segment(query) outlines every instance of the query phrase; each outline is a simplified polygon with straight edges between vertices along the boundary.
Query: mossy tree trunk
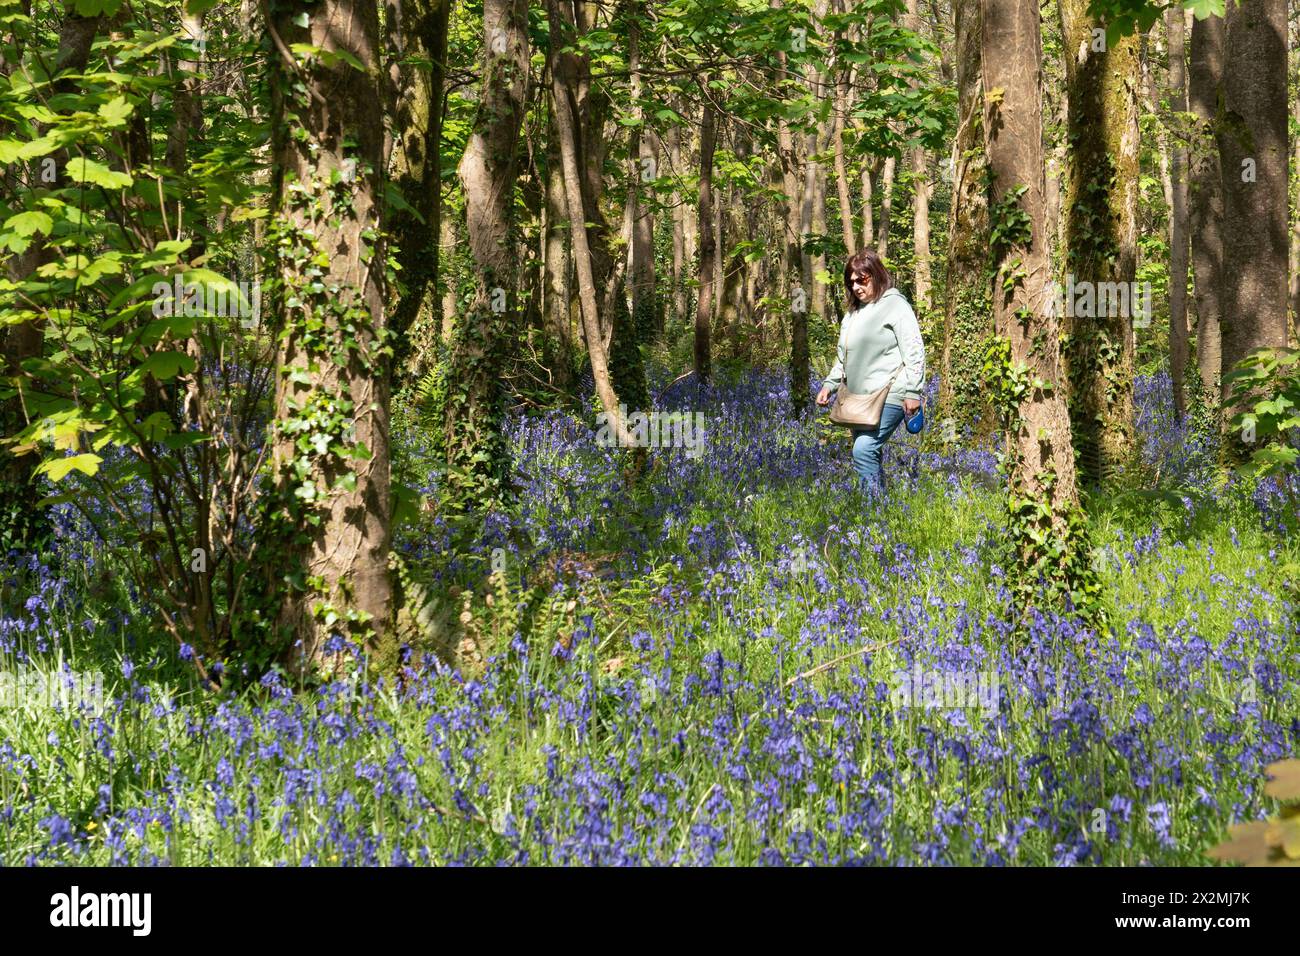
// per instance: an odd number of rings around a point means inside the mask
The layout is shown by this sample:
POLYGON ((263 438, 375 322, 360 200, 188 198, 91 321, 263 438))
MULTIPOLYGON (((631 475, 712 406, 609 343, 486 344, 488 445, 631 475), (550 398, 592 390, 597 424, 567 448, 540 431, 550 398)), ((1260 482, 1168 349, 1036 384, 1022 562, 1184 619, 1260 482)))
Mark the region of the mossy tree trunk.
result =
POLYGON ((1035 0, 981 0, 981 63, 984 105, 983 126, 990 179, 989 199, 990 219, 1001 236, 993 246, 995 327, 1005 350, 995 385, 999 410, 1007 422, 1008 526, 1020 580, 1033 585, 1045 580, 1074 598, 1077 607, 1087 576, 1086 533, 1079 508, 1070 418, 1060 386, 1063 371, 1059 350, 1059 320, 1048 299, 1051 273, 1047 252, 1039 10, 1035 0))
POLYGON ((518 278, 514 200, 519 136, 528 98, 529 60, 526 0, 487 0, 483 9, 483 68, 478 111, 458 170, 466 201, 466 230, 477 273, 477 289, 471 306, 454 326, 447 371, 445 423, 446 461, 444 508, 452 515, 480 512, 501 500, 505 493, 509 451, 503 434, 504 404, 502 376, 510 332, 522 325, 517 300, 518 278))
POLYGON ((390 318, 396 375, 404 375, 412 350, 412 325, 427 326, 437 321, 437 294, 440 257, 442 101, 449 14, 452 0, 404 0, 392 25, 396 50, 406 63, 399 66, 395 123, 394 182, 410 209, 394 209, 390 215, 390 232, 397 247, 400 280, 404 288, 393 305, 390 318))
POLYGON ((1068 340, 1064 353, 1077 461, 1082 479, 1095 484, 1126 467, 1133 453, 1133 320, 1137 312, 1134 299, 1137 259, 1139 38, 1133 35, 1107 42, 1104 25, 1088 14, 1088 0, 1059 0, 1067 84, 1067 136, 1070 161, 1065 200, 1065 251, 1066 285, 1085 283, 1092 289, 1092 309, 1079 302, 1081 314, 1064 318, 1068 340))
POLYGON ((953 196, 947 257, 948 265, 939 400, 944 420, 939 426, 941 436, 960 437, 969 433, 977 442, 990 435, 996 423, 981 376, 985 353, 993 328, 990 297, 989 234, 986 161, 982 121, 983 103, 981 76, 981 13, 979 0, 957 0, 954 8, 955 28, 954 40, 959 121, 953 148, 953 196))

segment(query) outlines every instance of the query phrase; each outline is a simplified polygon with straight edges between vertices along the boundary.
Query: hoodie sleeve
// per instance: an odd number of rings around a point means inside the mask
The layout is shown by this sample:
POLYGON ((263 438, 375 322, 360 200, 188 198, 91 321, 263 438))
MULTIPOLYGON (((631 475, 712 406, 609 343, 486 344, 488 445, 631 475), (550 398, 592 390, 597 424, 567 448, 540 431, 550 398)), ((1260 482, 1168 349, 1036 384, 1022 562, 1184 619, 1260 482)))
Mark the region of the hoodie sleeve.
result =
POLYGON ((920 400, 925 378, 925 356, 924 345, 917 318, 911 306, 904 299, 895 311, 891 324, 895 333, 904 368, 898 377, 904 391, 904 398, 920 400))
POLYGON ((837 358, 829 374, 822 384, 827 387, 834 391, 838 390, 843 378, 843 367, 845 359, 844 330, 847 325, 847 321, 841 327, 837 350, 837 358))

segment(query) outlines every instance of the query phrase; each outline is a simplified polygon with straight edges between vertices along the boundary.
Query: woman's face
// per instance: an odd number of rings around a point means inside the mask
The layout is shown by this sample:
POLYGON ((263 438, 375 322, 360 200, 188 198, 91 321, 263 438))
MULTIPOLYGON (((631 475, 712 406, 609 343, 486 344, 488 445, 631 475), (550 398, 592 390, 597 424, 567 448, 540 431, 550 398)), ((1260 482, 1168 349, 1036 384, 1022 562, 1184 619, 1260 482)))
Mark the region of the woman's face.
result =
POLYGON ((872 278, 865 272, 854 276, 852 282, 852 290, 855 297, 860 303, 868 301, 872 293, 873 287, 872 278))

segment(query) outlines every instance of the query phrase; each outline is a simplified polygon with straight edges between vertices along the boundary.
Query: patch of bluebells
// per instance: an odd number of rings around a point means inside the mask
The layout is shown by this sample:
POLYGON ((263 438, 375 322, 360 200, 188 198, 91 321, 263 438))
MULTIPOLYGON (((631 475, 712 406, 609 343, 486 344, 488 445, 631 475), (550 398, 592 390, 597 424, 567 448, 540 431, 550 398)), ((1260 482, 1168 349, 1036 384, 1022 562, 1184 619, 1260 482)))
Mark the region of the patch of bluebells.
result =
MULTIPOLYGON (((640 522, 620 529, 623 551, 601 575, 611 594, 642 583, 648 568, 668 566, 691 574, 658 580, 643 620, 613 644, 606 610, 584 604, 566 641, 515 634, 479 674, 461 674, 413 653, 399 682, 346 680, 297 696, 274 674, 237 700, 195 693, 178 702, 150 692, 148 654, 123 654, 119 687, 104 714, 48 713, 42 735, 11 733, 0 744, 4 862, 127 864, 449 865, 554 863, 603 865, 1153 863, 1194 862, 1230 821, 1264 815, 1263 767, 1294 752, 1300 740, 1296 608, 1231 567, 1241 591, 1192 592, 1154 567, 1190 552, 1160 527, 1114 541, 1111 572, 1148 576, 1147 605, 1116 608, 1112 632, 1098 635, 1063 617, 1033 613, 1017 624, 987 528, 947 550, 927 549, 857 507, 845 442, 821 438, 814 409, 792 419, 784 376, 751 371, 728 383, 675 382, 658 397, 663 410, 704 411, 709 425, 702 456, 657 448, 648 493, 632 503, 618 480, 618 455, 596 445, 590 428, 562 411, 511 420, 520 508, 486 523, 481 548, 507 547, 521 529, 538 545, 530 572, 569 552, 594 551, 633 507, 640 522), (992 708, 904 706, 894 699, 890 675, 914 668, 995 675, 1000 695, 992 708), (768 527, 748 519, 756 500, 811 486, 828 506, 802 521, 781 512, 768 527), (894 569, 901 565, 936 587, 904 588, 894 569), (614 652, 626 660, 618 671, 603 667, 614 652)), ((886 449, 892 482, 886 506, 906 519, 922 491, 973 507, 995 472, 991 453, 964 448, 934 454, 903 438, 886 449)), ((42 660, 65 644, 50 607, 78 614, 81 596, 39 562, 5 572, 28 583, 31 599, 0 610, 0 654, 8 661, 42 660)), ((435 562, 453 533, 437 522, 400 542, 411 560, 435 562)), ((1177 453, 1150 432, 1169 426, 1155 408, 1139 419, 1146 456, 1177 453)), ((451 579, 473 567, 467 555, 439 558, 430 575, 451 579)))

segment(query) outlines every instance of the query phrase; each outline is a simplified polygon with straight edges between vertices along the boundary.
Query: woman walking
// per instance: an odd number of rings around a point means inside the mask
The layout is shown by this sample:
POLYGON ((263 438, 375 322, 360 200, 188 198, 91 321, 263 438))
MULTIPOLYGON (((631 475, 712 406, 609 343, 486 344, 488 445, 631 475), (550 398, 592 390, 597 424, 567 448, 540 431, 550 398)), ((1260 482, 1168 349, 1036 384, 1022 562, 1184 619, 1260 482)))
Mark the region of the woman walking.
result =
POLYGON ((868 395, 888 386, 888 392, 877 427, 853 429, 853 463, 863 485, 871 491, 883 490, 884 480, 881 462, 883 446, 904 418, 910 419, 919 409, 925 370, 924 346, 916 316, 874 250, 864 249, 848 259, 844 272, 848 312, 841 326, 836 362, 816 399, 818 406, 829 406, 833 394, 842 384, 851 394, 868 395))

